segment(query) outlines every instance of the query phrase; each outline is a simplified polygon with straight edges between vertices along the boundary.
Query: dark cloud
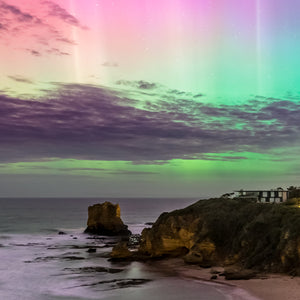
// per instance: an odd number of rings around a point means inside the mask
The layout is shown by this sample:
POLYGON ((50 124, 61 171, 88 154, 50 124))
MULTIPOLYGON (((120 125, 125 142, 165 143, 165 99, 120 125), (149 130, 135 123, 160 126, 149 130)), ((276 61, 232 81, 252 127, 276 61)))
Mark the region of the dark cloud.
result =
POLYGON ((215 161, 228 161, 243 160, 248 159, 247 157, 243 156, 229 156, 219 155, 203 154, 199 154, 194 156, 194 159, 208 160, 215 161))
POLYGON ((66 37, 61 26, 63 21, 69 25, 78 27, 82 29, 88 29, 80 23, 78 19, 73 16, 59 5, 51 1, 41 1, 36 4, 47 8, 49 12, 45 13, 41 8, 38 14, 25 11, 21 6, 11 5, 6 1, 0 0, 0 29, 1 39, 5 39, 7 42, 12 41, 12 37, 20 35, 29 40, 30 40, 33 48, 38 48, 38 50, 32 49, 24 49, 34 56, 40 56, 44 54, 61 55, 69 55, 69 53, 58 49, 63 45, 68 46, 76 45, 76 43, 67 36, 66 37), (57 24, 56 20, 50 21, 54 18, 61 20, 60 25, 57 24))
POLYGON ((47 53, 54 54, 60 56, 66 56, 70 55, 69 53, 61 51, 57 48, 52 48, 48 50, 47 49, 47 53))
POLYGON ((159 87, 156 83, 152 83, 145 81, 142 80, 138 81, 119 80, 118 80, 116 83, 116 84, 126 86, 133 88, 143 89, 146 90, 150 90, 159 88, 159 87))
POLYGON ((70 38, 63 37, 59 37, 55 39, 57 40, 57 41, 65 43, 71 45, 76 45, 78 44, 74 41, 69 39, 70 38))
POLYGON ((51 1, 43 1, 44 4, 48 6, 49 10, 48 15, 51 16, 58 18, 67 23, 74 26, 80 27, 84 29, 86 29, 86 27, 83 27, 80 23, 78 19, 72 15, 59 5, 51 1))
POLYGON ((242 105, 207 104, 169 96, 168 90, 159 97, 147 102, 140 102, 137 107, 136 100, 132 100, 127 93, 90 85, 68 84, 56 84, 57 88, 39 99, 27 100, 8 96, 4 94, 0 95, 0 135, 1 139, 0 156, 2 162, 37 160, 52 158, 62 158, 133 161, 136 165, 142 162, 149 162, 160 164, 171 159, 196 159, 236 161, 246 159, 243 155, 238 155, 238 152, 251 152, 264 153, 282 147, 290 147, 299 145, 300 125, 300 101, 278 100, 273 101, 268 99, 252 100, 242 105), (222 155, 222 153, 234 153, 229 155, 222 155))
POLYGON ((109 172, 109 174, 118 175, 147 175, 158 174, 158 172, 154 172, 140 171, 123 170, 115 170, 117 171, 113 171, 109 172))
POLYGON ((0 10, 7 12, 5 13, 10 13, 16 16, 18 21, 21 22, 32 22, 41 23, 41 19, 38 18, 29 13, 24 12, 19 8, 13 5, 10 5, 3 1, 0 1, 0 10))
POLYGON ((26 51, 27 51, 34 56, 39 57, 42 55, 39 51, 32 49, 26 49, 26 51))
POLYGON ((70 172, 75 171, 107 171, 106 169, 100 168, 59 168, 58 171, 62 171, 66 172, 66 171, 70 172))
POLYGON ((157 88, 157 85, 155 83, 151 83, 144 81, 140 81, 136 82, 138 83, 138 88, 143 89, 153 89, 157 88))
POLYGON ((200 93, 193 96, 195 98, 199 98, 204 96, 204 94, 200 93))
POLYGON ((168 161, 164 160, 141 160, 137 161, 132 161, 132 164, 135 165, 164 165, 169 163, 168 161))
POLYGON ((14 76, 9 76, 7 77, 17 82, 19 82, 28 84, 32 84, 35 83, 31 80, 27 78, 25 78, 21 76, 16 75, 14 76))

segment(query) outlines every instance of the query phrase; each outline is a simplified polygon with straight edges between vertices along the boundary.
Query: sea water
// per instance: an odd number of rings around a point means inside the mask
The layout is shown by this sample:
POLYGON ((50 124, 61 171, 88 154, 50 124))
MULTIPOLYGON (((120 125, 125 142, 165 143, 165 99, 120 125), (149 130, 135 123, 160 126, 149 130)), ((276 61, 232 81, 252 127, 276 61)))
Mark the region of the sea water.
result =
POLYGON ((162 269, 158 263, 143 263, 139 262, 121 263, 115 263, 109 262, 108 257, 114 239, 105 237, 95 237, 83 234, 87 219, 87 209, 89 205, 101 203, 106 200, 120 204, 123 222, 127 224, 133 233, 141 233, 146 223, 155 221, 161 213, 184 207, 195 202, 195 199, 97 199, 35 199, 2 199, 0 201, 0 300, 51 300, 102 299, 113 300, 117 299, 132 300, 168 299, 211 300, 219 300, 230 299, 219 288, 204 283, 179 278, 168 269, 162 269), (92 253, 88 252, 89 248, 97 249, 92 253))

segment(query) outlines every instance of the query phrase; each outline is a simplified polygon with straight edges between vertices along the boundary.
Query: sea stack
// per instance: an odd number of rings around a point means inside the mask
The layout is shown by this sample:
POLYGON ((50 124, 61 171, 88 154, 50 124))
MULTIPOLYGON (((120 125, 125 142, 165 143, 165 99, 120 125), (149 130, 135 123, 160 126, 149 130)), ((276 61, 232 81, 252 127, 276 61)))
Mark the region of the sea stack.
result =
POLYGON ((119 204, 113 204, 109 202, 105 202, 101 204, 97 204, 88 207, 88 216, 87 227, 85 233, 110 236, 127 236, 132 233, 128 230, 128 226, 124 224, 120 217, 120 208, 119 204))

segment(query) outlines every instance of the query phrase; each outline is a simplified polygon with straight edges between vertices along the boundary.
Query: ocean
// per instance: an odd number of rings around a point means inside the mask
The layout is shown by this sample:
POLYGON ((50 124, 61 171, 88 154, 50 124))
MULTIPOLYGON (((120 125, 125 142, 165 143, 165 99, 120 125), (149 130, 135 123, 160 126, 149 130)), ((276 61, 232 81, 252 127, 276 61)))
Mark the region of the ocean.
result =
MULTIPOLYGON (((209 300, 224 300, 233 298, 217 286, 198 281, 179 278, 170 269, 161 267, 159 262, 149 263, 134 262, 128 263, 113 263, 108 261, 108 256, 114 238, 102 237, 96 237, 83 234, 86 224, 88 206, 108 200, 114 203, 119 203, 121 208, 121 217, 133 233, 141 233, 142 229, 146 227, 145 223, 154 222, 162 212, 175 210, 194 203, 196 199, 123 199, 96 198, 76 199, 62 198, 6 199, 0 198, 0 300, 79 300, 100 299, 115 300, 119 299, 130 300, 170 299, 209 300), (95 248, 96 252, 87 252, 91 248, 95 248)), ((233 299, 245 299, 244 297, 238 298, 233 299)))

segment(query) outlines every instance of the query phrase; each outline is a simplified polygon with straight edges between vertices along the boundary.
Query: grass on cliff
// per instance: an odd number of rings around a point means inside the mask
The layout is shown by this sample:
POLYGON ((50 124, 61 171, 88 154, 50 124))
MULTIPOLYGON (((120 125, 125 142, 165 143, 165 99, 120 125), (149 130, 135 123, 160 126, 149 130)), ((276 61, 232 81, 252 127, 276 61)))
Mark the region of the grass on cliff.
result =
MULTIPOLYGON (((211 199, 209 200, 201 200, 192 205, 180 210, 172 211, 170 215, 177 216, 192 215, 196 217, 200 216, 205 223, 207 228, 206 234, 208 239, 212 240, 225 257, 238 254, 241 262, 245 268, 255 268, 264 269, 269 271, 282 272, 291 271, 300 267, 299 255, 300 248, 300 208, 290 206, 286 205, 254 203, 250 201, 237 199, 233 200, 227 199, 211 199), (281 261, 284 256, 284 262, 281 261)), ((199 234, 203 234, 202 225, 200 221, 199 226, 199 234)), ((206 238, 201 235, 201 239, 206 238)))

